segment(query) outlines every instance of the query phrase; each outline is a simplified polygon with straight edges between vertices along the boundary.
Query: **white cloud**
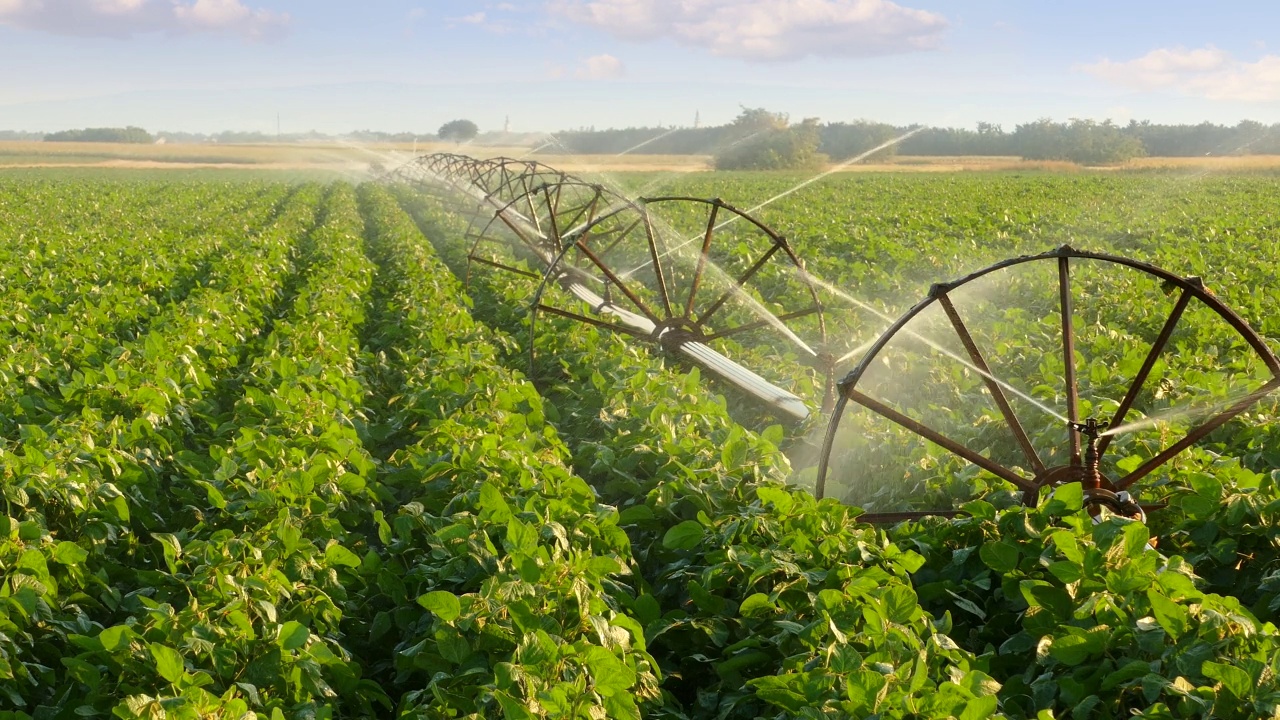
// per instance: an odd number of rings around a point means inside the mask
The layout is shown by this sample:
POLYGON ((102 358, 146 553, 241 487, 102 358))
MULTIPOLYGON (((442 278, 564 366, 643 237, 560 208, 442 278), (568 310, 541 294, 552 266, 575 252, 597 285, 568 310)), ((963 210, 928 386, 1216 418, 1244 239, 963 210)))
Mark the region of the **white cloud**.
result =
POLYGON ((486 13, 482 11, 454 19, 456 20, 453 21, 464 24, 483 24, 486 19, 486 13))
POLYGON ((289 16, 247 6, 239 0, 0 0, 0 25, 64 35, 126 37, 149 33, 221 32, 255 38, 260 38, 281 32, 289 22, 289 16))
POLYGON ((681 44, 705 48, 713 54, 759 60, 790 60, 808 56, 831 57, 868 57, 937 48, 949 23, 938 13, 904 7, 888 0, 655 0, 551 0, 550 12, 571 21, 600 29, 622 39, 642 41, 670 38, 681 44))
POLYGON ((103 14, 114 15, 136 12, 141 8, 145 0, 90 0, 90 4, 93 10, 103 14))
POLYGON ((579 79, 601 80, 622 77, 625 73, 625 67, 619 59, 609 54, 603 54, 590 57, 583 61, 575 74, 579 79))
POLYGON ((1154 50, 1139 58, 1121 62, 1105 59, 1097 63, 1079 66, 1082 70, 1103 80, 1144 92, 1170 90, 1186 95, 1216 100, 1230 100, 1255 102, 1280 100, 1280 55, 1265 55, 1253 62, 1239 60, 1230 53, 1210 45, 1203 48, 1191 49, 1179 47, 1154 50))

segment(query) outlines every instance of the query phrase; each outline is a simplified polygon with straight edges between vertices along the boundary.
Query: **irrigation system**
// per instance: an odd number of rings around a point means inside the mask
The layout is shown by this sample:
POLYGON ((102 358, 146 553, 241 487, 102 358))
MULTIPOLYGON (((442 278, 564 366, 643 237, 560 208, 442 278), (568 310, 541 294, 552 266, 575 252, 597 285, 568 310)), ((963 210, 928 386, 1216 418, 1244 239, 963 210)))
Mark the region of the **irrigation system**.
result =
MULTIPOLYGON (((1280 360, 1257 332, 1194 277, 1182 277, 1145 262, 1063 246, 1041 254, 1011 258, 951 282, 934 284, 926 297, 891 324, 838 383, 828 340, 828 306, 819 290, 827 284, 810 275, 787 239, 748 213, 720 199, 669 196, 637 198, 534 161, 441 153, 417 157, 383 179, 461 200, 470 210, 467 277, 482 267, 527 277, 538 285, 531 308, 531 332, 536 332, 538 312, 564 317, 649 343, 700 367, 759 402, 781 418, 802 422, 812 413, 805 400, 742 364, 739 349, 767 336, 826 378, 820 411, 830 415, 818 464, 815 491, 820 498, 862 462, 841 450, 842 439, 860 430, 846 425, 852 415, 870 413, 913 437, 918 448, 938 448, 1007 483, 1025 505, 1034 506, 1057 485, 1081 482, 1087 507, 1140 519, 1161 504, 1138 502, 1135 485, 1280 387, 1280 360), (1106 456, 1182 322, 1192 309, 1214 315, 1234 337, 1227 345, 1248 354, 1264 376, 1253 387, 1199 417, 1184 435, 1162 438, 1139 465, 1120 468, 1106 456), (989 363, 997 349, 969 327, 957 300, 981 281, 989 283, 1029 268, 1048 278, 1061 331, 1055 377, 1043 379, 1066 399, 1064 416, 1000 380, 989 363), (1076 324, 1081 304, 1108 301, 1073 285, 1077 273, 1124 271, 1159 287, 1174 301, 1117 406, 1104 418, 1096 413, 1105 403, 1082 399, 1076 324), (947 356, 978 376, 1002 426, 977 438, 954 438, 925 412, 878 399, 866 387, 870 369, 889 366, 895 346, 923 341, 926 353, 947 356), (1048 414, 1062 441, 1046 455, 1028 430, 1024 415, 1030 407, 1048 414), (953 349, 936 340, 937 327, 923 328, 925 316, 941 310, 953 349), (999 434, 1017 457, 999 456, 990 449, 991 433, 999 434)), ((878 510, 861 516, 870 522, 894 522, 932 515, 955 516, 960 509, 917 505, 907 509, 878 510)))
POLYGON ((740 342, 767 332, 786 344, 827 378, 826 407, 834 400, 834 369, 826 348, 826 323, 819 291, 786 239, 746 213, 721 200, 686 197, 629 198, 598 183, 582 180, 534 161, 501 158, 484 160, 449 153, 423 156, 394 171, 389 180, 459 194, 475 208, 468 231, 468 278, 476 264, 538 279, 543 285, 532 306, 535 332, 537 312, 566 317, 653 344, 699 366, 764 404, 782 418, 801 422, 812 412, 802 398, 768 381, 713 346, 719 341, 740 342), (661 219, 678 215, 698 231, 684 234, 661 219), (566 291, 555 298, 542 290, 553 284, 566 291))

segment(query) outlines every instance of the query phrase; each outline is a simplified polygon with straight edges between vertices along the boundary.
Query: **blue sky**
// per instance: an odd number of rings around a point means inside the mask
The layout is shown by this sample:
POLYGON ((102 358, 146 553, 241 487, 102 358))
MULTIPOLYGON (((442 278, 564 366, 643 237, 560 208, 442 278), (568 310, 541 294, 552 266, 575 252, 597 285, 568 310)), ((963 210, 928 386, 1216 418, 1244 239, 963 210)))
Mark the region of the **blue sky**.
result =
POLYGON ((885 0, 557 0, 466 3, 440 0, 349 2, 317 0, 0 0, 0 129, 51 130, 92 125, 138 124, 153 130, 274 130, 278 112, 285 131, 408 130, 430 132, 452 117, 471 117, 485 130, 500 129, 506 117, 515 131, 642 125, 689 125, 697 112, 704 123, 728 122, 744 104, 833 121, 861 119, 973 127, 980 119, 1011 126, 1041 117, 1233 123, 1243 118, 1280 123, 1280 4, 1265 2, 1073 2, 885 0))

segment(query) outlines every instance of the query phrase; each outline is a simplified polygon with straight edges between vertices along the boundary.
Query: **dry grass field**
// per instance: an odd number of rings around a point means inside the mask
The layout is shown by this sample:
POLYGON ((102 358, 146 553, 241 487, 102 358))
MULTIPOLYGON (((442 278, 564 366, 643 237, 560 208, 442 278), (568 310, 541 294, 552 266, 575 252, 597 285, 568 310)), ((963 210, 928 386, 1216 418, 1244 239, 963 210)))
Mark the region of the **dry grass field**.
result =
MULTIPOLYGON (((458 152, 480 157, 536 158, 568 172, 698 172, 712 170, 712 158, 707 155, 576 155, 535 153, 527 147, 439 143, 400 144, 308 143, 250 144, 148 144, 0 142, 0 168, 200 169, 207 168, 254 170, 324 171, 356 176, 393 168, 419 154, 435 152, 458 152)), ((1135 159, 1119 165, 1102 168, 1083 167, 1070 162, 1030 161, 1011 156, 897 156, 875 161, 832 166, 843 172, 894 172, 909 173, 1030 171, 1047 172, 1085 172, 1098 170, 1244 172, 1280 170, 1280 156, 1202 157, 1178 158, 1151 157, 1135 159)))

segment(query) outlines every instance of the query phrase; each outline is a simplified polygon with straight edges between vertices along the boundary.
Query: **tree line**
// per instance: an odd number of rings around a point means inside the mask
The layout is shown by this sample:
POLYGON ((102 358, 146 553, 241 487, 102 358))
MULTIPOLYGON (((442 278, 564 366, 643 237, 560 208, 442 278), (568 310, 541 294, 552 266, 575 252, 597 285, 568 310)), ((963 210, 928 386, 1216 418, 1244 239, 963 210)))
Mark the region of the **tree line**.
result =
MULTIPOLYGON (((553 142, 540 143, 539 153, 712 155, 719 169, 799 169, 855 159, 879 160, 892 156, 1013 156, 1035 160, 1060 160, 1092 165, 1114 164, 1143 155, 1164 157, 1260 154, 1280 154, 1280 126, 1245 120, 1231 126, 1209 123, 1173 125, 1134 120, 1123 126, 1109 121, 1043 119, 1017 125, 1010 131, 997 124, 981 122, 974 128, 907 127, 863 120, 852 122, 824 122, 812 117, 794 123, 787 115, 760 108, 743 108, 737 118, 727 125, 692 128, 638 127, 606 130, 586 129, 557 133, 553 142)), ((172 142, 208 142, 235 143, 325 141, 334 137, 316 132, 279 135, 256 132, 226 132, 214 134, 160 133, 153 135, 140 127, 89 128, 36 135, 32 133, 0 133, 0 140, 27 140, 39 137, 48 142, 154 143, 158 137, 172 142)), ((447 122, 434 134, 359 131, 342 137, 361 142, 472 141, 480 129, 468 119, 447 122)), ((545 135, 510 137, 504 132, 498 138, 480 137, 480 142, 546 139, 545 135)))
POLYGON ((768 169, 797 168, 829 161, 844 161, 864 155, 873 160, 893 156, 1012 156, 1036 160, 1060 160, 1088 164, 1111 164, 1146 155, 1171 157, 1217 155, 1280 154, 1280 126, 1245 120, 1233 126, 1209 123, 1174 125, 1135 120, 1125 125, 1076 118, 1064 122, 1045 119, 1019 124, 1009 131, 994 123, 979 123, 976 128, 915 128, 868 121, 822 123, 813 117, 794 124, 786 115, 759 108, 744 108, 734 122, 723 126, 673 129, 667 128, 587 129, 557 134, 559 152, 589 154, 711 154, 720 169, 768 169))
POLYGON ((87 142, 110 143, 150 144, 155 142, 155 138, 146 130, 139 127, 130 126, 122 128, 88 128, 62 131, 47 134, 42 138, 46 142, 87 142))

